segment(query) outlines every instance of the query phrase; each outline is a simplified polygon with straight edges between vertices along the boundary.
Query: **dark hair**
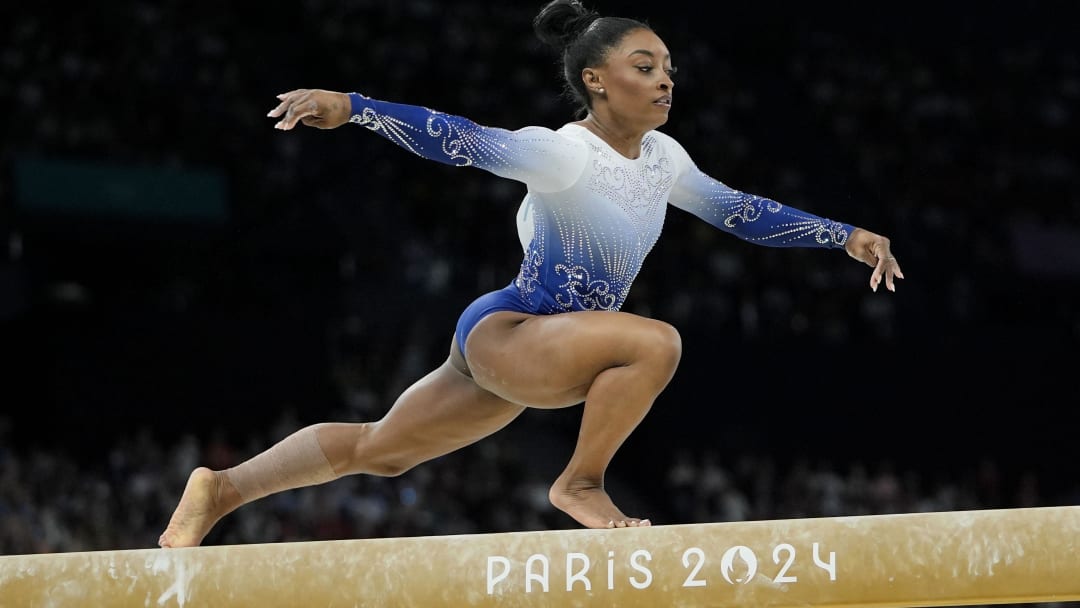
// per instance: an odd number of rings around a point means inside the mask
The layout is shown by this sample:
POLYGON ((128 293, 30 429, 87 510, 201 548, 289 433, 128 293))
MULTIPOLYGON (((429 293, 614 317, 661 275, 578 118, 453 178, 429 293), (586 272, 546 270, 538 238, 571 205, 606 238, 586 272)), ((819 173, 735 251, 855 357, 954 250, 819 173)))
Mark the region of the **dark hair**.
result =
POLYGON ((638 29, 651 29, 647 24, 634 19, 619 17, 602 17, 597 12, 585 8, 579 0, 553 0, 542 7, 533 21, 534 32, 542 42, 561 52, 560 60, 564 82, 564 93, 573 103, 577 104, 576 115, 580 118, 585 116, 591 108, 591 99, 581 76, 583 68, 601 65, 610 49, 618 44, 628 32, 638 29))

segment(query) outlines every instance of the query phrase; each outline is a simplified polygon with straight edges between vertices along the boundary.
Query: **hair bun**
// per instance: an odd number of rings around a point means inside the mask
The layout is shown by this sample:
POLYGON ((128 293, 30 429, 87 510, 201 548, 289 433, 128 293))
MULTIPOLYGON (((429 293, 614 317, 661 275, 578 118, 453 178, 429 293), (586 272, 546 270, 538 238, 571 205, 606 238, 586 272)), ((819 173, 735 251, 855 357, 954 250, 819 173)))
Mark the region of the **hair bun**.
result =
POLYGON ((550 46, 561 50, 578 38, 594 22, 601 17, 598 13, 588 9, 578 0, 553 0, 542 7, 533 21, 534 32, 541 41, 550 46))

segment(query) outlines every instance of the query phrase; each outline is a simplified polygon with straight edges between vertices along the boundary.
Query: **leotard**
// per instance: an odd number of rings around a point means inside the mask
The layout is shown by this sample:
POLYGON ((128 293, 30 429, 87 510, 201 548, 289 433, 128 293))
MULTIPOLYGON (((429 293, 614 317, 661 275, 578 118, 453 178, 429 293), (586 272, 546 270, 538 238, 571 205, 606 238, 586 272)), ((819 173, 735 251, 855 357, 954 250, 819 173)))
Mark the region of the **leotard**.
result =
POLYGON ((843 248, 854 227, 787 206, 773 200, 734 189, 701 171, 681 144, 662 131, 652 130, 643 136, 639 158, 626 158, 582 125, 567 124, 556 130, 535 125, 514 130, 483 126, 468 119, 418 106, 376 100, 351 92, 351 122, 366 127, 420 157, 456 166, 473 166, 524 184, 528 188, 517 212, 517 228, 524 255, 516 277, 505 287, 477 298, 461 314, 454 334, 464 355, 467 334, 485 315, 502 310, 547 314, 589 310, 617 311, 623 305, 645 258, 660 237, 668 204, 697 216, 717 228, 749 242, 772 247, 843 248))

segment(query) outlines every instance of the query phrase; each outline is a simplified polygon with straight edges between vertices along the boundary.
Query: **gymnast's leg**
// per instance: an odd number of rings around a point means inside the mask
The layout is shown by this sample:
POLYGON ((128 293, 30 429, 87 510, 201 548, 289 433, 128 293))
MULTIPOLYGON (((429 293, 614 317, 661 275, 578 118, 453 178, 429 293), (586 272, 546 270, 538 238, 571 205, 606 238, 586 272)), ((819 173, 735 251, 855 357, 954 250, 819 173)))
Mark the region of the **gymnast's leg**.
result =
POLYGON ((673 376, 681 356, 681 338, 670 324, 627 313, 604 311, 588 311, 539 316, 504 311, 491 314, 479 322, 467 338, 466 357, 476 383, 509 401, 547 409, 585 403, 576 448, 566 467, 548 492, 551 502, 586 527, 594 528, 650 525, 650 521, 626 516, 616 507, 604 489, 604 474, 616 451, 642 419, 673 376))
POLYGON ((202 467, 192 472, 179 503, 159 541, 162 547, 198 546, 220 518, 244 504, 273 493, 327 482, 345 475, 364 473, 382 476, 396 476, 418 464, 464 447, 506 426, 524 410, 522 406, 511 403, 481 388, 468 376, 458 346, 454 343, 447 361, 406 390, 382 419, 371 423, 320 423, 303 428, 245 462, 221 472, 202 467))

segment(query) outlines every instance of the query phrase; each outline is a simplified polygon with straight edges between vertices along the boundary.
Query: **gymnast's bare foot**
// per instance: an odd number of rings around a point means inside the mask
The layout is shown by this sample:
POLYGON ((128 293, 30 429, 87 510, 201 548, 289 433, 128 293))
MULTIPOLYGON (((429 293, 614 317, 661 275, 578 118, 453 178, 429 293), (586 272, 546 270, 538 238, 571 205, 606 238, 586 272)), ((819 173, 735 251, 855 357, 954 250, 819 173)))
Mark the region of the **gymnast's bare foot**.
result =
POLYGON ((165 531, 161 534, 158 543, 162 548, 173 548, 198 546, 216 522, 226 514, 238 506, 236 491, 228 484, 223 475, 204 467, 198 467, 190 475, 179 503, 173 514, 165 531), (235 494, 233 500, 229 500, 229 494, 235 494))
POLYGON ((549 490, 549 499, 554 506, 566 513, 587 528, 609 528, 642 527, 650 526, 651 522, 647 519, 630 518, 623 514, 614 504, 602 486, 582 479, 569 479, 561 476, 549 490))

